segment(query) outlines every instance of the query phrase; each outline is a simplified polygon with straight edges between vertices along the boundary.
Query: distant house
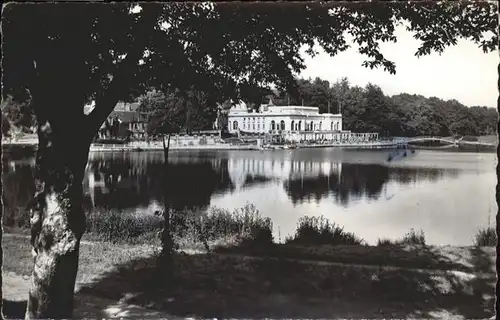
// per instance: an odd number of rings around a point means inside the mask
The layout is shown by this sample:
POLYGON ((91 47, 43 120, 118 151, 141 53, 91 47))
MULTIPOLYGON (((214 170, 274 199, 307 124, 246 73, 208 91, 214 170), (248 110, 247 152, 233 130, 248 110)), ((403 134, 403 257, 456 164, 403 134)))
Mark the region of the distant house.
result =
POLYGON ((98 139, 111 139, 115 138, 137 140, 145 139, 147 135, 148 114, 144 112, 139 112, 139 103, 131 103, 119 102, 98 131, 98 139))

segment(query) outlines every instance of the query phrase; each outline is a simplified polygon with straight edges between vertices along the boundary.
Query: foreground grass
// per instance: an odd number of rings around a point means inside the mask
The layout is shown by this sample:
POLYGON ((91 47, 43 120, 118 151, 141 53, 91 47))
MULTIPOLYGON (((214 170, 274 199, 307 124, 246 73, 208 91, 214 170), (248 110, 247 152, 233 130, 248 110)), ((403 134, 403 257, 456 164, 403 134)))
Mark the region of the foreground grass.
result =
MULTIPOLYGON (((466 318, 490 317, 494 312, 494 272, 490 272, 487 276, 477 277, 471 274, 459 274, 452 272, 423 272, 411 269, 397 270, 381 267, 372 268, 341 265, 256 257, 210 254, 196 255, 180 255, 175 258, 175 283, 160 294, 152 293, 146 284, 154 278, 154 260, 144 263, 144 268, 137 269, 135 261, 117 271, 105 274, 99 281, 82 288, 83 293, 122 299, 130 303, 163 310, 182 317, 259 318, 269 317, 284 318, 352 318, 381 317, 401 318, 414 317, 422 318, 455 316, 459 315, 466 318)), ((479 270, 479 265, 490 266, 495 253, 488 254, 472 251, 470 263, 473 270, 479 270)))
MULTIPOLYGON (((420 246, 369 246, 331 245, 309 246, 290 244, 247 247, 231 247, 232 252, 188 255, 180 253, 175 254, 175 277, 173 285, 160 292, 152 292, 148 284, 155 280, 154 244, 140 245, 114 244, 107 242, 85 243, 81 245, 80 260, 77 282, 82 294, 92 295, 165 311, 178 316, 225 317, 327 318, 336 317, 347 318, 386 317, 396 318, 415 317, 448 317, 460 315, 466 318, 489 317, 494 314, 494 283, 496 279, 494 269, 495 249, 491 248, 426 247, 427 252, 420 246), (423 271, 414 269, 426 265, 434 265, 434 271, 423 271), (385 266, 398 264, 405 269, 392 269, 385 266), (467 274, 458 274, 447 270, 461 270, 467 274), (284 258, 298 258, 309 261, 289 260, 284 258), (344 264, 330 264, 323 261, 340 262, 344 264)), ((13 272, 20 275, 29 275, 32 267, 29 238, 5 234, 3 243, 4 257, 4 272, 13 272)))
MULTIPOLYGON (((100 273, 108 271, 119 265, 121 265, 135 259, 150 257, 155 254, 155 247, 150 244, 139 245, 121 244, 120 245, 102 242, 83 242, 80 247, 79 268, 77 278, 77 283, 87 283, 91 281, 100 273)), ((22 276, 30 276, 33 268, 33 259, 31 255, 31 246, 29 238, 23 235, 4 233, 2 246, 5 259, 3 261, 3 270, 15 273, 22 276)))

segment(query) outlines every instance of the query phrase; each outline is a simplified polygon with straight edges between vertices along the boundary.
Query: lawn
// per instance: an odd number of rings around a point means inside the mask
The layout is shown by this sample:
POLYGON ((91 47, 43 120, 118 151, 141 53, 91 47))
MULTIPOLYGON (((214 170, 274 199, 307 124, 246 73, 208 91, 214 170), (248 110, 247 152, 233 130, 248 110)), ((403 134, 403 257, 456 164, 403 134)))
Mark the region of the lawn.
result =
MULTIPOLYGON (((150 284, 156 282, 154 251, 151 245, 131 245, 96 242, 84 242, 81 247, 77 297, 90 296, 101 297, 163 311, 176 316, 214 317, 287 318, 356 318, 379 317, 404 318, 410 317, 441 318, 485 318, 494 315, 494 287, 496 276, 494 269, 495 248, 473 248, 397 246, 375 247, 357 245, 349 246, 320 246, 276 245, 272 251, 247 247, 226 249, 224 253, 176 254, 174 280, 170 287, 152 291, 150 284), (384 255, 389 258, 389 264, 380 260, 384 255), (425 265, 433 270, 420 270, 425 265), (402 268, 390 268, 387 264, 402 268)), ((4 272, 29 276, 32 262, 28 238, 5 234, 3 243, 4 253, 4 272)), ((12 297, 9 287, 4 287, 5 295, 12 297)), ((25 299, 28 293, 19 291, 19 296, 25 299)))

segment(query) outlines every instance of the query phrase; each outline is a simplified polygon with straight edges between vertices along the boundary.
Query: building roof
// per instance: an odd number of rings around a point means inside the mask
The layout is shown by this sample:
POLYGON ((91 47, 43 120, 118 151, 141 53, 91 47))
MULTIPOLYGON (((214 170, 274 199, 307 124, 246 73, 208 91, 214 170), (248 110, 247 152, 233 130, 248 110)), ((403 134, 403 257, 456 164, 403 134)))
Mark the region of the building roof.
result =
POLYGON ((120 119, 123 123, 140 122, 146 122, 148 114, 143 112, 139 112, 140 103, 136 102, 131 103, 125 102, 118 102, 113 111, 110 113, 109 118, 116 118, 120 119))
POLYGON ((128 102, 118 102, 114 109, 116 111, 135 111, 139 108, 140 104, 141 103, 135 102, 130 103, 128 102))
POLYGON ((143 122, 147 121, 147 114, 136 111, 126 111, 114 110, 110 113, 109 117, 113 118, 117 118, 116 117, 125 123, 138 122, 143 122))

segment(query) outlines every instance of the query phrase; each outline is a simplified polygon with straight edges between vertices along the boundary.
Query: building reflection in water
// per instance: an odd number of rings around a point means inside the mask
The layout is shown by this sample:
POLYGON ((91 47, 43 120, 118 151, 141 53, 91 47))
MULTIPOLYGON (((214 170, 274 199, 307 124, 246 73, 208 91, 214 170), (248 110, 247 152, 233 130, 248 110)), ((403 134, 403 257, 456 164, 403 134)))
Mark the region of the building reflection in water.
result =
POLYGON ((227 172, 227 160, 221 159, 207 159, 200 161, 192 158, 173 156, 169 159, 168 179, 164 179, 164 172, 163 153, 136 153, 122 154, 121 156, 107 155, 95 156, 90 158, 84 183, 84 188, 89 191, 90 197, 94 206, 109 206, 123 209, 127 208, 155 206, 159 203, 163 203, 165 195, 168 203, 173 209, 196 208, 204 208, 210 205, 210 199, 214 193, 226 192, 232 188, 227 172))
MULTIPOLYGON (((215 194, 228 194, 271 184, 283 189, 293 204, 328 199, 345 206, 351 201, 362 198, 377 199, 383 192, 388 182, 393 181, 399 184, 410 184, 422 180, 437 181, 445 175, 449 177, 458 175, 459 170, 451 169, 413 168, 396 168, 373 164, 342 163, 331 159, 327 156, 315 156, 315 160, 311 155, 291 152, 287 153, 201 152, 173 152, 169 159, 169 179, 164 179, 164 163, 163 152, 124 153, 91 153, 84 180, 84 187, 88 207, 106 207, 122 209, 129 209, 157 207, 163 204, 165 195, 169 205, 175 209, 207 207, 215 194)), ((30 199, 34 191, 33 182, 34 159, 4 160, 4 200, 7 206, 22 206, 30 199)), ((255 198, 256 205, 261 200, 255 198)))
POLYGON ((337 162, 326 162, 284 159, 234 158, 228 160, 228 170, 230 179, 236 190, 242 189, 249 178, 264 177, 270 180, 284 181, 293 180, 297 180, 304 181, 304 179, 312 178, 320 176, 324 176, 335 179, 340 179, 342 168, 342 164, 337 162))

